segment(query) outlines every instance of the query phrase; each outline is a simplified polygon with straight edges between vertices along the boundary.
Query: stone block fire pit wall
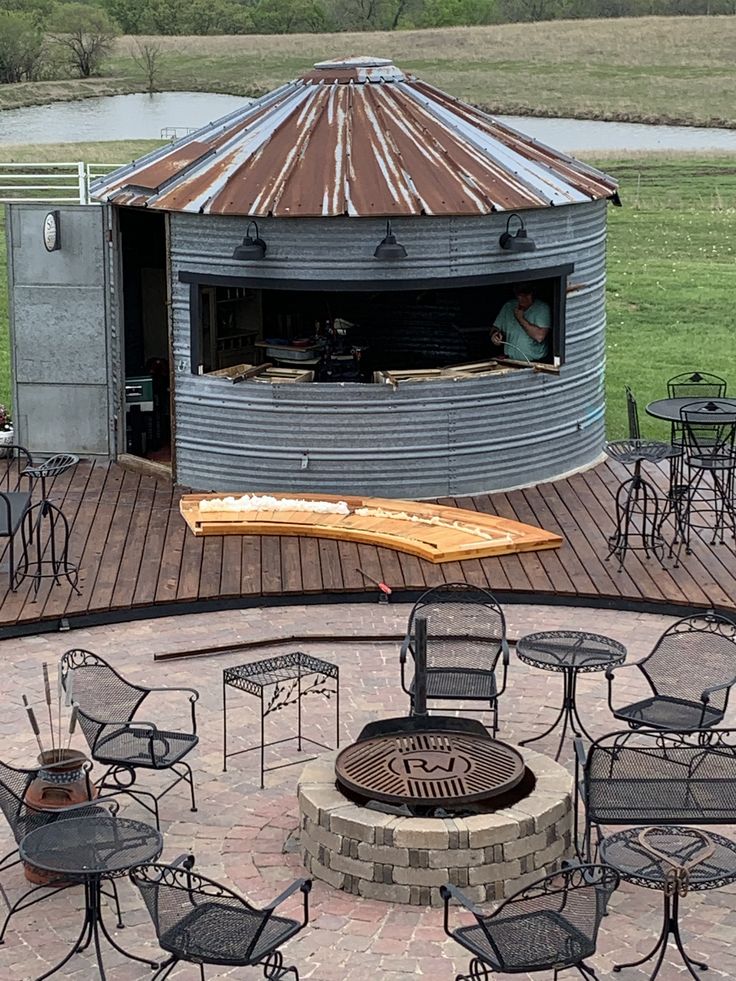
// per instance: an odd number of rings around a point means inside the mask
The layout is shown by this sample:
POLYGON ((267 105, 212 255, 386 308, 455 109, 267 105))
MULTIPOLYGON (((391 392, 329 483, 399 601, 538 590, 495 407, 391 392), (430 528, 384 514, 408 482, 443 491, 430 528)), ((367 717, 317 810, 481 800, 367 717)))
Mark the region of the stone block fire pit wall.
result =
POLYGON ((531 794, 513 806, 487 814, 448 818, 426 818, 395 816, 352 803, 335 785, 335 752, 324 755, 306 764, 298 784, 301 825, 300 847, 304 864, 311 874, 336 888, 371 899, 417 905, 440 905, 439 886, 448 882, 460 886, 472 901, 500 900, 559 867, 561 860, 572 854, 572 810, 573 778, 561 765, 538 753, 522 749, 524 760, 537 779, 531 794))

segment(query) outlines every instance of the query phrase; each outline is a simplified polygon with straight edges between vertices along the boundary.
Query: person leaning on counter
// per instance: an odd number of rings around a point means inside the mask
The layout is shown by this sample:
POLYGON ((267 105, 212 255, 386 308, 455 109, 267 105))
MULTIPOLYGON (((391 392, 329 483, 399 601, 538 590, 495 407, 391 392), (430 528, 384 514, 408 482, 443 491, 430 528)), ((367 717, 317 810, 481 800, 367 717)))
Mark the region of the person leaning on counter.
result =
POLYGON ((492 343, 499 346, 503 345, 505 355, 513 359, 536 361, 545 361, 549 359, 549 351, 551 320, 550 306, 545 302, 536 298, 534 286, 529 283, 518 283, 513 286, 515 299, 506 302, 496 316, 490 336, 492 343))

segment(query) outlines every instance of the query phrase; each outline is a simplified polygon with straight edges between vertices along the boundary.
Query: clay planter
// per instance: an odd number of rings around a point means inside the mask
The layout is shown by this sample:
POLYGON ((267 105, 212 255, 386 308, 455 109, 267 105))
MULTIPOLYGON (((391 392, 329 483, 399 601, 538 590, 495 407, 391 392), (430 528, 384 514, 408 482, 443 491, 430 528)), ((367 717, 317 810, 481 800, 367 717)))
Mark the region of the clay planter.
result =
MULTIPOLYGON (((26 803, 36 810, 55 810, 86 802, 96 795, 96 789, 88 780, 84 765, 87 761, 86 755, 76 750, 68 749, 46 750, 37 757, 40 767, 35 778, 29 786, 25 798, 26 803)), ((53 875, 26 865, 25 876, 27 880, 36 884, 45 884, 54 879, 53 875)))

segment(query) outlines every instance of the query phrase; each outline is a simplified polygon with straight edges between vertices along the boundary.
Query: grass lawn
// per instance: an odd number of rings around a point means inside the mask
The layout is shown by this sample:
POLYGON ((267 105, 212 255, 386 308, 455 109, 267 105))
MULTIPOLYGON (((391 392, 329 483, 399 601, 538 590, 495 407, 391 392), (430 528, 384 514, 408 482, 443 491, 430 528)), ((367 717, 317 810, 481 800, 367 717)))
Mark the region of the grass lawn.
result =
MULTIPOLYGON (((596 161, 621 180, 623 209, 610 208, 607 273, 607 428, 611 438, 626 435, 624 385, 632 385, 641 409, 650 400, 665 395, 665 380, 682 371, 697 368, 725 376, 732 391, 736 391, 736 343, 732 305, 736 290, 736 160, 732 157, 695 158, 688 155, 671 156, 644 156, 635 159, 596 161)), ((645 434, 666 439, 667 426, 641 415, 645 434)))
MULTIPOLYGON (((682 154, 597 159, 590 161, 619 177, 624 208, 609 208, 607 303, 608 320, 606 385, 608 394, 607 427, 610 438, 626 435, 624 385, 631 385, 639 401, 646 434, 667 438, 667 426, 643 415, 644 404, 664 394, 666 379, 681 371, 698 368, 722 375, 736 392, 736 344, 731 306, 736 292, 736 159, 726 156, 698 157, 682 154)), ((44 147, 0 148, 0 159, 84 159, 94 163, 134 159, 155 144, 148 142, 44 147)), ((7 339, 7 282, 0 274, 0 401, 9 401, 9 361, 7 339)), ((4 223, 0 217, 0 261, 4 262, 4 223)))
MULTIPOLYGON (((164 90, 193 90, 245 94, 261 94, 300 74, 317 61, 356 52, 393 58, 398 64, 459 97, 497 111, 598 118, 736 125, 736 104, 733 99, 736 16, 713 17, 655 17, 450 28, 380 33, 269 36, 159 37, 154 40, 162 49, 158 87, 164 90)), ((145 90, 145 78, 130 56, 137 39, 119 38, 100 78, 0 85, 0 109, 92 95, 145 90)))

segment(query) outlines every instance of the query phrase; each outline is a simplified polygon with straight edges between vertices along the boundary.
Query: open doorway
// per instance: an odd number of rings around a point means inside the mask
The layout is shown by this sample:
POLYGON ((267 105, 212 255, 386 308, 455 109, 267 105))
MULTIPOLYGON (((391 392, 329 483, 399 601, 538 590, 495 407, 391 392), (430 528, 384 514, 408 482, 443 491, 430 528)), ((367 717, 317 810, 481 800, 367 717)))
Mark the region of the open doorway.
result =
POLYGON ((125 452, 165 464, 171 464, 170 379, 167 301, 165 216, 161 213, 126 208, 119 211, 123 283, 123 317, 125 396, 125 452))

